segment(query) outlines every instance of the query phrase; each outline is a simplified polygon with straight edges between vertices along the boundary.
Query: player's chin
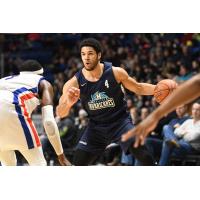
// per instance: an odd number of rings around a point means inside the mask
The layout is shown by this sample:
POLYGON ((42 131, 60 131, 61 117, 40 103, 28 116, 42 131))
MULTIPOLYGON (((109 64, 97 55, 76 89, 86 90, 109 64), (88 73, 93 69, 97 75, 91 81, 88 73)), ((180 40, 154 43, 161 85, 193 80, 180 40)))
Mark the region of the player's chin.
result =
POLYGON ((84 67, 87 71, 91 71, 94 70, 94 67, 90 65, 85 65, 84 67))
POLYGON ((94 69, 87 67, 84 68, 88 71, 92 71, 94 69))

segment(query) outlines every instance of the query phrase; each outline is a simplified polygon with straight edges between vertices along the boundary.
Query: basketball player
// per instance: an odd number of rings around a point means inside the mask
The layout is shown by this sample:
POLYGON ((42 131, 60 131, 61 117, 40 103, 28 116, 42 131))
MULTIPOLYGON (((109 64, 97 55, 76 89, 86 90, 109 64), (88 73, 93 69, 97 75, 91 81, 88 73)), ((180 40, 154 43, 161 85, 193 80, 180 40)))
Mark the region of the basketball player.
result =
POLYGON ((123 143, 121 141, 121 135, 133 127, 129 114, 126 110, 126 103, 124 99, 124 94, 121 85, 139 95, 152 95, 154 90, 155 86, 147 83, 139 83, 129 76, 124 69, 117 67, 113 67, 111 63, 106 62, 100 63, 102 52, 100 43, 95 38, 89 38, 81 41, 80 48, 81 58, 84 66, 81 70, 77 72, 73 78, 66 82, 63 88, 63 93, 59 101, 59 104, 57 108, 57 115, 62 118, 68 115, 71 108, 78 100, 80 98, 84 109, 87 111, 89 119, 89 123, 84 133, 77 146, 77 149, 74 155, 73 164, 76 165, 90 165, 99 155, 103 153, 107 145, 113 142, 119 143, 124 151, 132 153, 132 155, 140 161, 142 165, 154 165, 154 160, 147 150, 145 146, 140 147, 136 149, 133 148, 133 139, 123 143))
POLYGON ((152 131, 156 126, 159 120, 165 115, 172 111, 178 106, 182 104, 185 104, 191 101, 196 99, 200 94, 200 74, 198 74, 191 79, 180 85, 162 104, 143 121, 135 128, 131 130, 127 133, 123 135, 122 140, 123 141, 127 141, 131 139, 129 138, 136 137, 135 143, 134 146, 137 147, 144 144, 145 139, 150 131, 152 131))
POLYGON ((59 134, 58 128, 53 115, 53 89, 50 83, 44 79, 41 75, 44 72, 42 67, 36 60, 28 60, 23 63, 20 69, 20 73, 19 75, 7 77, 0 79, 0 160, 2 165, 9 166, 15 166, 17 163, 15 152, 16 149, 22 154, 30 165, 46 165, 46 161, 44 157, 39 137, 36 129, 31 119, 31 113, 40 103, 39 99, 41 99, 42 113, 42 119, 44 127, 51 144, 56 152, 59 161, 61 165, 67 165, 69 164, 68 160, 64 156, 59 134))

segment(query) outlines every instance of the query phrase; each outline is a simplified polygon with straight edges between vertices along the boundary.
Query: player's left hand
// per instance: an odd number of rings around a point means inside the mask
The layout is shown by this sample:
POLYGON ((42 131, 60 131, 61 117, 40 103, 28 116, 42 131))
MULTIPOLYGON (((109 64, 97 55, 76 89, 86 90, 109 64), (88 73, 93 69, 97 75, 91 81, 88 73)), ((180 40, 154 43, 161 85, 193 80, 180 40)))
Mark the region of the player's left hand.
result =
POLYGON ((135 137, 135 141, 134 146, 136 148, 140 145, 144 145, 145 139, 150 132, 150 131, 154 130, 158 122, 158 120, 156 118, 152 117, 147 117, 147 118, 134 128, 130 130, 122 136, 122 142, 124 142, 133 137, 135 137))
POLYGON ((58 160, 61 166, 71 166, 72 165, 65 156, 64 154, 60 154, 62 155, 58 155, 58 160))

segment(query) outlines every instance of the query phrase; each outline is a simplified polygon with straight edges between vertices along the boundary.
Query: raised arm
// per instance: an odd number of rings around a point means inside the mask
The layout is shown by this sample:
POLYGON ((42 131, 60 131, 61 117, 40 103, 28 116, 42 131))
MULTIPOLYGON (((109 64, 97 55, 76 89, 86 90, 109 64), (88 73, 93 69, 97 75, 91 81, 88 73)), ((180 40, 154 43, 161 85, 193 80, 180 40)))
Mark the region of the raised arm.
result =
POLYGON ((115 78, 116 79, 118 83, 122 83, 123 86, 127 89, 137 94, 138 95, 153 95, 155 87, 156 86, 151 84, 145 83, 138 83, 135 79, 131 78, 125 70, 121 68, 117 67, 113 67, 113 71, 115 78))
POLYGON ((63 88, 63 91, 62 95, 59 100, 59 104, 56 109, 56 113, 58 117, 63 118, 67 116, 68 115, 71 108, 78 100, 80 96, 80 90, 78 84, 78 82, 75 76, 73 78, 66 82, 63 88))
POLYGON ((55 151, 58 157, 58 159, 61 165, 70 165, 69 161, 66 159, 63 153, 63 150, 61 142, 58 128, 56 123, 55 120, 53 112, 53 89, 51 85, 48 81, 44 80, 42 80, 39 85, 39 95, 41 99, 42 113, 42 120, 44 128, 49 140, 55 151))

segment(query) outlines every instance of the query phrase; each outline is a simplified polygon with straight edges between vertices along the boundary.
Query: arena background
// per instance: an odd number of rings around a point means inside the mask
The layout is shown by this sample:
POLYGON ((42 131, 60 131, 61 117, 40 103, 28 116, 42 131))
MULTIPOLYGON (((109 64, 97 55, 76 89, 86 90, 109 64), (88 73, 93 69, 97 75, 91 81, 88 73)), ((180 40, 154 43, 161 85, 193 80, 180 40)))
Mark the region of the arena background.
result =
MULTIPOLYGON (((189 79, 200 71, 200 34, 162 34, 150 34, 112 33, 106 34, 102 33, 94 34, 81 33, 75 34, 61 34, 30 33, 28 34, 0 34, 0 73, 2 77, 19 73, 19 67, 24 60, 29 59, 36 59, 45 67, 44 75, 46 79, 52 83, 55 91, 54 105, 56 106, 62 91, 63 84, 73 76, 82 66, 78 45, 83 38, 94 37, 101 42, 103 49, 103 60, 112 62, 114 66, 125 68, 130 75, 140 82, 146 82, 155 84, 161 80, 167 78, 176 80, 180 84, 189 79)), ((74 148, 84 129, 87 125, 87 115, 78 101, 68 117, 58 123, 63 144, 66 155, 71 160, 73 156, 74 148)), ((132 111, 132 115, 135 125, 143 119, 158 106, 154 99, 149 96, 144 97, 135 95, 129 91, 126 91, 127 102, 128 108, 132 111)), ((33 113, 33 118, 42 141, 45 155, 49 165, 58 165, 55 155, 45 135, 41 122, 40 107, 33 113)), ((94 165, 124 165, 122 158, 122 153, 120 149, 117 145, 113 144, 106 150, 104 155, 96 160, 94 165)), ((199 156, 195 155, 192 160, 186 161, 177 160, 171 162, 171 165, 199 165, 199 156)), ((163 124, 168 122, 165 119, 155 130, 152 137, 161 137, 161 131, 163 124)), ((17 165, 26 165, 25 160, 18 153, 19 160, 17 165)))
MULTIPOLYGON (((185 200, 186 199, 199 199, 199 167, 112 167, 38 167, 23 167, 9 168, 7 167, 0 170, 0 175, 1 197, 7 199, 35 199, 37 195, 41 199, 61 199, 65 198, 72 199, 77 198, 91 200, 135 198, 133 199, 150 199, 157 200, 161 198, 165 200, 173 198, 185 200)), ((182 33, 192 32, 199 33, 199 9, 198 2, 193 0, 189 1, 185 0, 181 1, 138 0, 130 1, 106 1, 96 2, 90 0, 82 1, 78 0, 74 1, 52 1, 47 3, 46 1, 24 1, 26 0, 12 1, 1 1, 1 8, 0 17, 2 22, 0 27, 1 33, 8 33, 47 32, 51 33, 55 32, 92 33, 97 32, 118 33, 122 32, 129 33, 135 32, 152 33, 156 32, 167 33, 182 33)))

